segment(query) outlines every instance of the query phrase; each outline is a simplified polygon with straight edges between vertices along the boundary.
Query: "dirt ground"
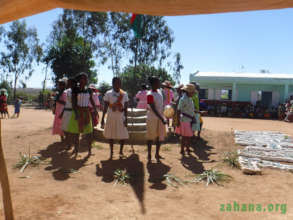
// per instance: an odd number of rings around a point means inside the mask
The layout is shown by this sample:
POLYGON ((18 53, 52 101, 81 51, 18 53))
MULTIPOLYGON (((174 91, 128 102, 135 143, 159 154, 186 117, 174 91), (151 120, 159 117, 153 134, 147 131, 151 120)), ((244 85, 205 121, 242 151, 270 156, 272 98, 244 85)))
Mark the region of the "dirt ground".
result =
MULTIPOLYGON (((131 153, 129 145, 125 147, 126 159, 118 160, 118 145, 115 149, 115 155, 112 161, 108 160, 109 154, 108 144, 96 143, 93 149, 93 156, 87 158, 86 148, 81 148, 80 156, 76 159, 63 149, 58 137, 51 135, 51 130, 53 115, 49 111, 29 109, 23 109, 20 119, 2 120, 2 130, 3 143, 11 185, 13 202, 16 219, 21 220, 35 219, 40 220, 61 220, 76 219, 81 220, 104 219, 198 219, 241 219, 273 219, 293 219, 293 174, 289 172, 266 169, 261 176, 250 176, 242 174, 240 170, 231 168, 221 162, 223 152, 236 150, 239 146, 234 145, 232 131, 236 129, 243 130, 274 130, 283 132, 293 136, 293 125, 284 122, 265 120, 235 119, 219 118, 204 118, 204 128, 201 140, 194 144, 191 156, 181 157, 178 143, 167 143, 162 148, 163 163, 157 163, 153 160, 151 164, 147 164, 146 146, 134 146, 135 154, 131 153), (190 180, 191 176, 213 167, 233 177, 232 181, 221 186, 200 184, 189 184, 178 188, 170 187, 162 177, 165 173, 173 174, 183 179, 190 180), (264 207, 269 204, 286 204, 286 213, 282 214, 280 210, 270 212, 266 209, 260 212, 238 212, 220 211, 221 204, 231 204, 235 202, 240 204, 260 204, 264 207), (19 152, 27 153, 29 148, 32 153, 40 155, 47 160, 38 167, 28 168, 22 173, 12 167, 19 161, 19 152), (114 185, 113 172, 119 168, 125 168, 133 177, 129 185, 114 185), (67 172, 73 169, 74 172, 67 172)), ((0 219, 4 219, 3 214, 3 208, 1 203, 0 208, 0 219)))

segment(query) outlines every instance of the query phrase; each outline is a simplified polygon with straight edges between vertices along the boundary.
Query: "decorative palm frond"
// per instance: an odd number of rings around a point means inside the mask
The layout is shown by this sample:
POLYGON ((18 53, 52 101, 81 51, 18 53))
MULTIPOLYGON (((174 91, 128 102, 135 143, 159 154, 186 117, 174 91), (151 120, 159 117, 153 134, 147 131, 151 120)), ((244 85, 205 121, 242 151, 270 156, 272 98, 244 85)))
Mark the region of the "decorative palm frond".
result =
POLYGON ((177 187, 182 186, 186 184, 187 182, 172 174, 166 174, 163 176, 167 182, 168 185, 172 187, 179 188, 177 187))
POLYGON ((198 183, 201 182, 206 182, 207 187, 210 184, 218 184, 218 186, 220 182, 227 182, 231 180, 232 178, 230 175, 224 174, 217 170, 213 169, 209 169, 198 175, 190 182, 198 183))
POLYGON ((32 156, 30 153, 30 149, 28 154, 25 154, 19 153, 20 157, 19 161, 18 161, 14 167, 15 168, 20 169, 20 172, 23 172, 25 168, 29 167, 27 166, 31 166, 33 167, 38 166, 41 162, 41 160, 39 156, 34 156, 36 155, 32 156))

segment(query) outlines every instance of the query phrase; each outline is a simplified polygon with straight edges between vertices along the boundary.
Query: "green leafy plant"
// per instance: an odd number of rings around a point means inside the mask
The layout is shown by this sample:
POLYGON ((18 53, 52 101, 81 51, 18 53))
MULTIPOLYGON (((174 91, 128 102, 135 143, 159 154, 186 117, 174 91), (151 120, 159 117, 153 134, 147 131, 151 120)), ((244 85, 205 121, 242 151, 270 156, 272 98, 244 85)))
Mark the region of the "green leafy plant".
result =
POLYGON ((186 181, 183 180, 176 176, 172 174, 166 174, 163 176, 167 182, 168 185, 172 187, 177 188, 180 186, 182 186, 186 184, 186 181))
POLYGON ((197 183, 202 182, 206 182, 207 187, 210 184, 215 184, 219 185, 220 182, 227 182, 231 180, 232 178, 230 175, 224 174, 221 172, 215 169, 211 169, 207 170, 202 173, 197 175, 192 182, 197 183))
POLYGON ((238 156, 239 156, 237 152, 228 152, 224 153, 224 155, 223 162, 226 163, 233 168, 238 168, 238 169, 240 168, 240 164, 238 160, 238 156))
POLYGON ((28 154, 25 154, 19 153, 20 157, 19 161, 18 161, 14 167, 21 170, 19 171, 22 172, 23 172, 25 168, 27 168, 29 166, 33 167, 38 166, 41 162, 41 160, 39 156, 34 156, 30 154, 30 150, 28 154))
POLYGON ((118 183, 124 185, 129 183, 130 177, 126 170, 125 169, 121 170, 122 169, 116 169, 114 172, 115 186, 118 183))

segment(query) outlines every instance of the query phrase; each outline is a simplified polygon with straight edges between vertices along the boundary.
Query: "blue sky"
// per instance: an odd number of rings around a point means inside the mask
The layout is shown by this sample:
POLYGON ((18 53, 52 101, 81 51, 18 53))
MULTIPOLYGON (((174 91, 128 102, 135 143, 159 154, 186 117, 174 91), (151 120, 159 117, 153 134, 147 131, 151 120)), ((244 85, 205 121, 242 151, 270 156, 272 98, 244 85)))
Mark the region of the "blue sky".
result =
MULTIPOLYGON (((189 78, 189 74, 198 70, 202 71, 229 72, 259 72, 260 69, 267 69, 271 72, 276 73, 293 73, 292 69, 293 47, 293 9, 287 9, 283 10, 263 11, 252 12, 186 16, 166 17, 168 24, 174 32, 175 40, 172 51, 181 53, 184 68, 182 71, 182 83, 187 83, 189 78)), ((26 18, 27 23, 36 27, 41 41, 45 42, 51 30, 51 25, 60 13, 62 13, 62 9, 58 9, 36 15, 26 18)), ((43 70, 43 66, 37 67, 33 76, 28 83, 28 87, 41 87, 41 82, 44 77, 43 70)), ((99 81, 105 81, 110 82, 112 77, 112 72, 105 67, 99 68, 99 81)))

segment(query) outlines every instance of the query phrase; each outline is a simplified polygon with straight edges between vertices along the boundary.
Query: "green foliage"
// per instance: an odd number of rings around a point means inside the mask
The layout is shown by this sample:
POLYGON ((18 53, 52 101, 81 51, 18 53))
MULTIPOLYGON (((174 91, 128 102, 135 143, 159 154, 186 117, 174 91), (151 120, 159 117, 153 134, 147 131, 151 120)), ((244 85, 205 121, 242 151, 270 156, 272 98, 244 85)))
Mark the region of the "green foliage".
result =
POLYGON ((122 83, 122 88, 126 91, 131 95, 135 95, 141 88, 142 84, 148 84, 148 78, 151 76, 157 76, 161 81, 162 82, 166 80, 168 80, 174 83, 172 77, 165 69, 152 67, 142 64, 138 66, 137 65, 136 69, 132 66, 127 66, 124 70, 120 75, 122 83))
POLYGON ((131 28, 130 21, 131 15, 127 13, 108 13, 107 32, 104 44, 104 49, 105 53, 110 60, 110 67, 112 70, 114 75, 118 75, 121 68, 121 60, 126 57, 127 57, 131 65, 140 64, 153 65, 157 64, 162 67, 164 61, 171 55, 170 51, 174 38, 172 31, 163 17, 159 16, 142 15, 142 36, 138 41, 131 28))
POLYGON ((7 90, 8 96, 8 102, 12 101, 12 97, 13 99, 12 94, 12 89, 10 83, 4 80, 4 82, 3 80, 0 84, 0 89, 3 88, 5 88, 7 90))
POLYGON ((214 169, 209 169, 198 175, 197 176, 192 182, 198 183, 199 182, 206 182, 207 187, 210 184, 219 184, 221 182, 227 182, 231 180, 232 178, 232 177, 228 175, 214 169))
POLYGON ((181 61, 181 57, 180 53, 176 53, 174 57, 175 57, 175 60, 173 70, 173 77, 178 85, 179 83, 180 85, 181 74, 181 70, 184 68, 181 61))
POLYGON ((238 155, 239 156, 237 152, 226 152, 224 155, 223 162, 226 163, 233 168, 238 168, 239 170, 240 166, 238 159, 238 155))
POLYGON ((106 82, 101 82, 98 87, 99 92, 104 96, 105 93, 112 88, 112 86, 106 82))
POLYGON ((114 173, 115 184, 119 183, 120 184, 124 185, 129 183, 130 177, 126 170, 116 169, 114 173))
POLYGON ((29 154, 24 154, 20 153, 19 156, 20 156, 19 160, 14 167, 21 170, 19 171, 22 172, 23 172, 26 167, 30 166, 34 167, 39 165, 41 162, 40 158, 37 156, 32 156, 29 151, 29 154))
POLYGON ((15 21, 11 23, 8 30, 5 34, 4 42, 7 50, 2 50, 1 55, 1 65, 5 73, 13 74, 14 78, 14 98, 16 94, 16 87, 19 79, 22 78, 26 80, 32 76, 33 70, 33 65, 34 61, 39 62, 42 55, 42 48, 39 42, 36 29, 27 27, 26 23, 23 19, 23 21, 15 21))
POLYGON ((97 71, 93 69, 98 62, 104 63, 105 59, 100 49, 102 44, 103 37, 106 32, 106 28, 107 14, 98 12, 90 12, 71 10, 64 10, 63 13, 53 25, 53 29, 50 36, 51 40, 49 43, 46 54, 43 61, 47 64, 49 64, 54 73, 53 81, 57 82, 61 78, 65 76, 70 77, 82 72, 88 73, 90 83, 97 83, 97 71))

